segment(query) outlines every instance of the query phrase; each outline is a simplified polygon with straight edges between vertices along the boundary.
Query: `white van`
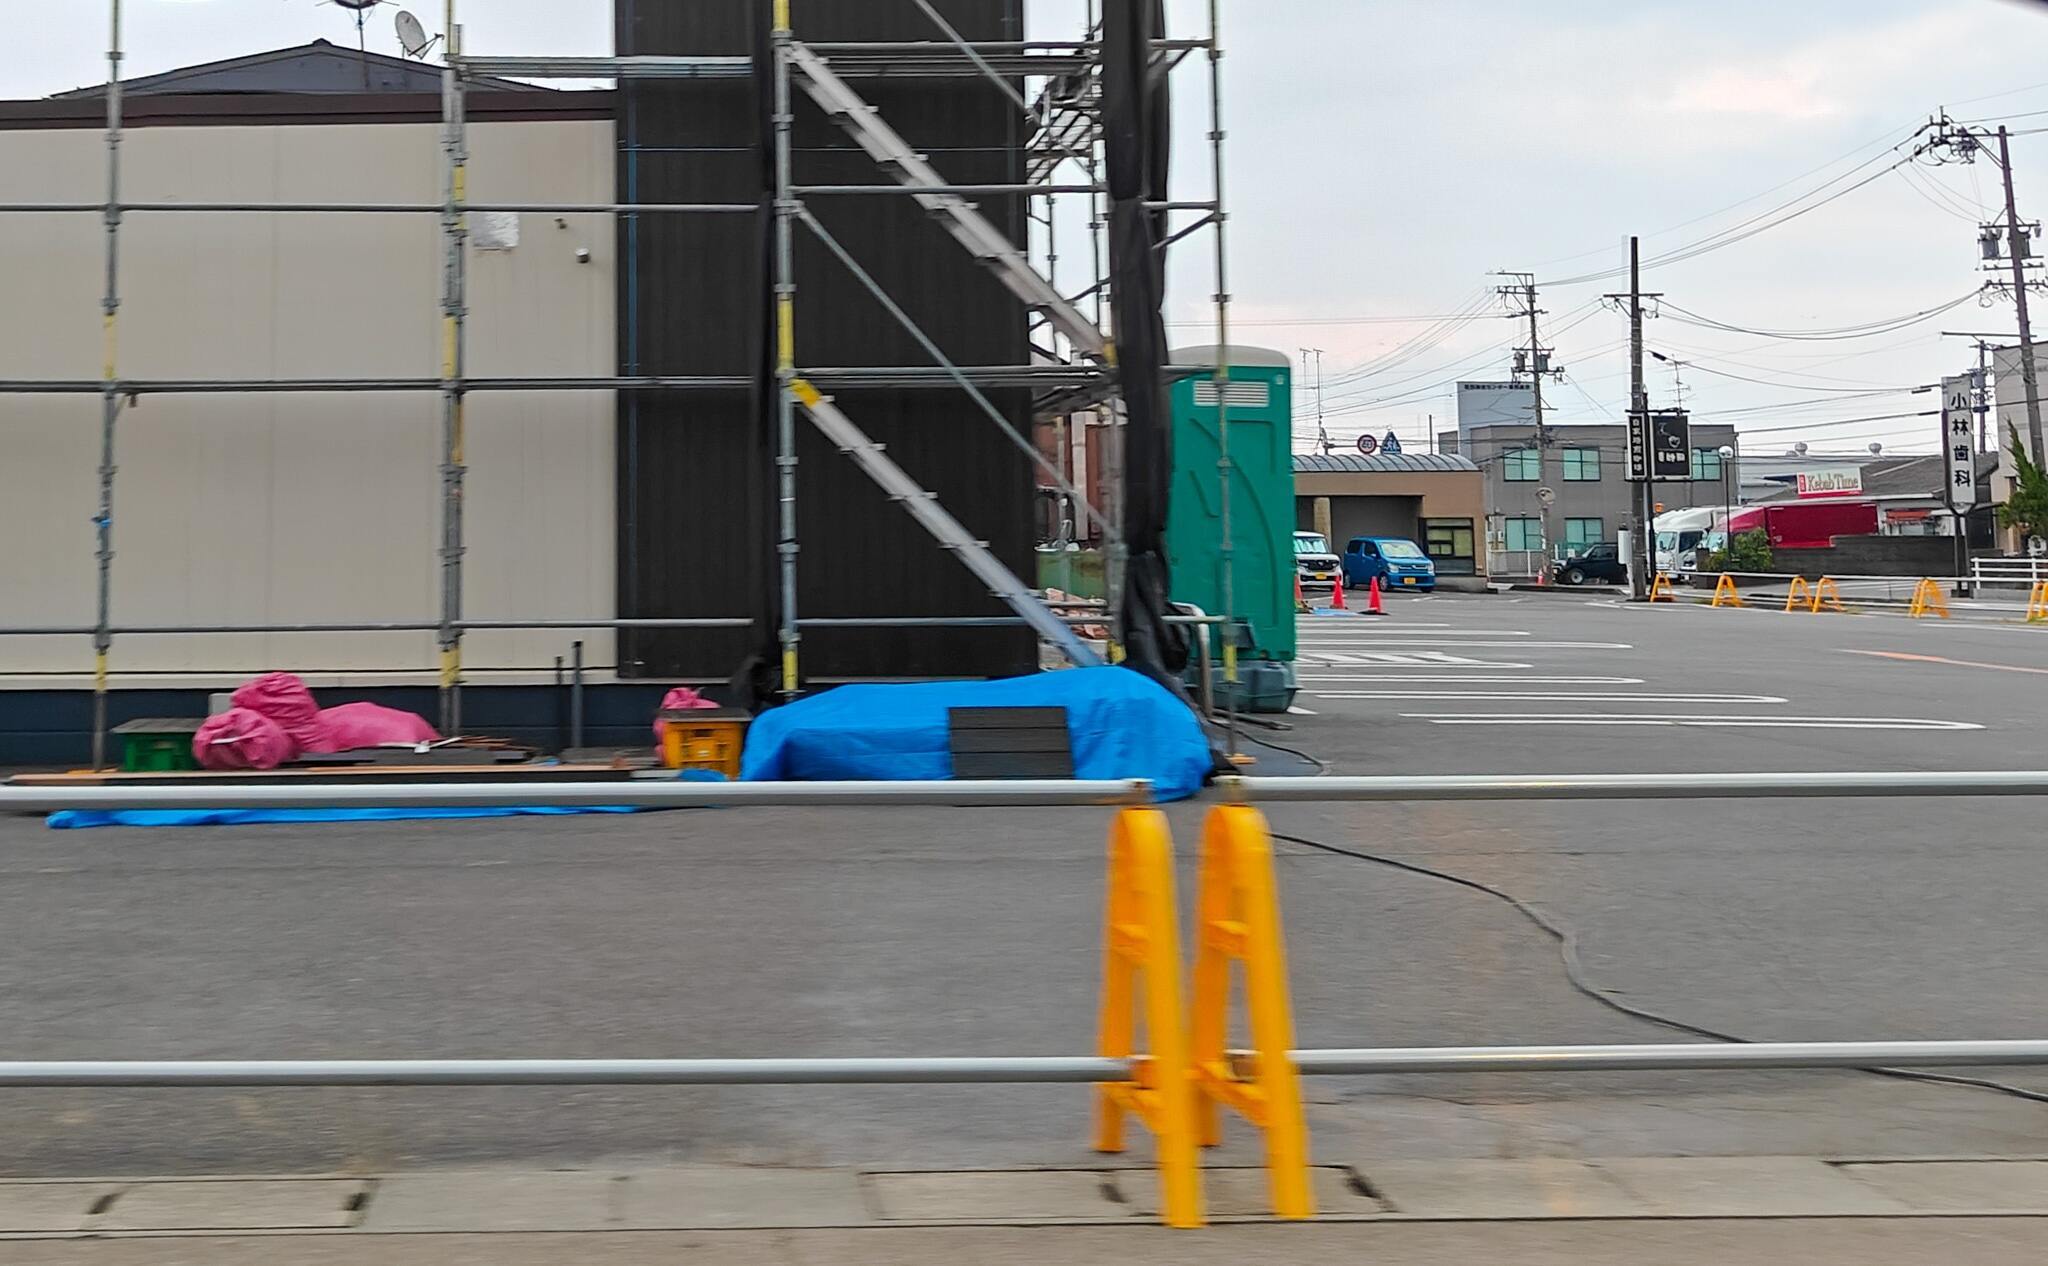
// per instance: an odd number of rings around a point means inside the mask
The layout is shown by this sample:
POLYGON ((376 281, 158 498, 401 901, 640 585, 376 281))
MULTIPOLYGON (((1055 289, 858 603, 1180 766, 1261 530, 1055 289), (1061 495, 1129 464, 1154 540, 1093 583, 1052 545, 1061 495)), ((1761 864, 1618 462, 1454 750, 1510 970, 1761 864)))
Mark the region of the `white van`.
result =
POLYGON ((1713 508, 1700 508, 1667 512, 1654 519, 1657 570, 1670 574, 1690 572, 1697 569, 1699 547, 1703 539, 1710 533, 1721 516, 1721 512, 1713 508))

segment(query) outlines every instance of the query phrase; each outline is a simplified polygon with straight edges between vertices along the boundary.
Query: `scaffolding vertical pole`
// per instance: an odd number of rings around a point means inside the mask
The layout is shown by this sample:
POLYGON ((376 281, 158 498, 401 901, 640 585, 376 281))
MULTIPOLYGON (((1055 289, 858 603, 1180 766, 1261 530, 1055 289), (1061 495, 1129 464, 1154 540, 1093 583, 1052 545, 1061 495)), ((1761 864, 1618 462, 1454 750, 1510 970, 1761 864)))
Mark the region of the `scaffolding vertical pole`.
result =
POLYGON ((461 31, 455 21, 455 0, 446 0, 447 65, 443 73, 443 107, 444 201, 442 219, 444 261, 441 374, 442 420, 442 513, 440 651, 440 730, 450 736, 461 732, 460 708, 463 527, 465 464, 465 398, 464 393, 466 314, 466 145, 461 54, 461 31))
POLYGON ((1217 346, 1215 373, 1219 451, 1220 589, 1226 621, 1222 651, 1225 681, 1232 687, 1227 693, 1228 754, 1234 761, 1240 752, 1238 712, 1240 706, 1236 639, 1237 621, 1234 586, 1234 554, 1231 487, 1234 477, 1229 442, 1229 387, 1230 377, 1229 310, 1231 298, 1228 284, 1224 157, 1225 131, 1223 121, 1220 25, 1221 0, 1208 0, 1209 34, 1207 45, 1210 85, 1212 178, 1216 332, 1217 346))
POLYGON ((122 217, 120 187, 120 147, 122 140, 122 0, 110 0, 109 77, 106 92, 107 191, 105 210, 105 284, 103 308, 102 424, 97 508, 94 521, 96 532, 96 602, 92 763, 96 769, 105 766, 108 725, 108 662, 112 638, 110 617, 113 507, 116 426, 120 407, 117 378, 117 319, 120 302, 119 279, 119 230, 122 217))
POLYGON ((781 594, 779 635, 783 694, 795 695, 799 684, 799 641, 796 573, 798 548, 795 359, 793 222, 796 206, 793 198, 791 73, 792 45, 791 0, 773 0, 775 195, 775 297, 779 529, 778 556, 781 594))
MULTIPOLYGON (((1115 638, 1123 626, 1125 590, 1124 582, 1129 550, 1121 535, 1127 496, 1126 468, 1122 456, 1126 413, 1120 394, 1112 404, 1095 408, 1102 469, 1099 474, 1091 469, 1091 478, 1099 479, 1106 517, 1120 529, 1104 543, 1104 583, 1112 663, 1122 661, 1122 650, 1115 638)), ((1105 269, 1106 204, 1099 179, 1089 198, 1094 324, 1109 333, 1113 343, 1119 332, 1109 328, 1114 310, 1110 303, 1111 281, 1105 269)), ((1085 40, 1099 42, 1099 26, 1103 18, 1096 0, 1087 0, 1085 40)), ((1097 126, 1089 151, 1097 172, 1107 168, 1105 131, 1097 126)))

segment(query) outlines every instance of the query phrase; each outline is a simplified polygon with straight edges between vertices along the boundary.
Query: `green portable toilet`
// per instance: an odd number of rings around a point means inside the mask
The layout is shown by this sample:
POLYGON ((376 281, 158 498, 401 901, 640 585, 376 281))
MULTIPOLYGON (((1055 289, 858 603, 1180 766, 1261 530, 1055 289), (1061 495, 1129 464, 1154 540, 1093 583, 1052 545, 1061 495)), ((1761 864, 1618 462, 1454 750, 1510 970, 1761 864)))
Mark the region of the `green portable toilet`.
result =
MULTIPOLYGON (((1284 711, 1294 695, 1296 646, 1293 544, 1295 504, 1292 446, 1291 361, 1279 351, 1236 345, 1228 349, 1229 381, 1221 412, 1215 372, 1219 351, 1214 345, 1179 349, 1172 353, 1173 470, 1166 539, 1173 601, 1192 604, 1211 614, 1231 614, 1243 621, 1239 646, 1242 707, 1252 711, 1284 711), (1228 418, 1233 476, 1231 495, 1233 610, 1225 612, 1223 579, 1219 412, 1228 418)), ((1221 638, 1213 640, 1214 657, 1221 659, 1221 638)))

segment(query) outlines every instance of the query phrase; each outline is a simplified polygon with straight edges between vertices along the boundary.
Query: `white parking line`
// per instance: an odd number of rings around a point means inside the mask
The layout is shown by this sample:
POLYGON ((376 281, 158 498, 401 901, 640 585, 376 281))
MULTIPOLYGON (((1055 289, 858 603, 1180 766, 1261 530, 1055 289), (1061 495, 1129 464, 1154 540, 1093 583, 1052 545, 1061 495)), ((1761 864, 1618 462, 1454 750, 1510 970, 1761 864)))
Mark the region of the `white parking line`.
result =
POLYGON ((1504 669, 1527 669, 1533 665, 1513 662, 1474 660, 1422 651, 1404 654, 1369 652, 1304 652, 1298 654, 1298 663, 1307 666, 1347 667, 1390 666, 1435 667, 1474 667, 1504 669))
POLYGON ((1579 676, 1547 676, 1454 674, 1432 675, 1407 674, 1355 675, 1304 675, 1297 677, 1300 682, 1359 682, 1383 684, 1395 684, 1412 682, 1541 684, 1548 685, 1643 685, 1646 679, 1631 677, 1579 676))
MULTIPOLYGON (((1549 641, 1455 641, 1438 639, 1427 635, 1417 635, 1412 637, 1376 639, 1368 644, 1374 647, 1442 647, 1504 649, 1520 651, 1540 649, 1632 650, 1633 644, 1609 642, 1549 641)), ((1345 644, 1327 643, 1301 643, 1304 654, 1312 652, 1322 654, 1335 653, 1325 648, 1336 645, 1361 646, 1367 643, 1354 642, 1345 644)))
POLYGON ((1505 629, 1454 629, 1447 626, 1429 626, 1404 623, 1400 625, 1368 625, 1345 629, 1341 634, 1320 626, 1313 632, 1302 631, 1297 636, 1302 641, 1369 641, 1387 637, 1407 636, 1413 631, 1422 631, 1424 636, 1439 637, 1476 637, 1480 636, 1523 637, 1533 636, 1529 631, 1505 629))
POLYGON ((1402 713, 1403 719, 1420 719, 1436 725, 1524 725, 1648 726, 1712 728, 1756 728, 1950 731, 1980 730, 1986 727, 1973 723, 1917 718, 1754 716, 1729 715, 1579 714, 1456 713, 1402 713))

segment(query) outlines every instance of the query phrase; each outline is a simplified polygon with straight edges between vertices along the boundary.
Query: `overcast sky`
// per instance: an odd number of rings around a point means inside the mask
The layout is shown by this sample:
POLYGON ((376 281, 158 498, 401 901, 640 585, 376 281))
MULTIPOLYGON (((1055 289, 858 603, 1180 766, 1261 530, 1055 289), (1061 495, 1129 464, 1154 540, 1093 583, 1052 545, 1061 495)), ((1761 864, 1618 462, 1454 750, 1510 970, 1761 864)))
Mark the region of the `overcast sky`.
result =
MULTIPOLYGON (((1958 300, 1979 284, 1975 221, 1997 214, 1998 170, 1993 163, 1891 166, 1933 110, 2011 126, 2022 219, 2048 216, 2048 5, 2020 0, 1579 0, 1224 0, 1235 339, 1284 350, 1322 347, 1329 431, 1344 444, 1365 428, 1421 443, 1427 412, 1446 422, 1455 379, 1500 377, 1523 327, 1498 316, 1489 270, 1535 270, 1564 382, 1545 389, 1559 422, 1612 420, 1627 402, 1626 321, 1597 302, 1627 279, 1571 280, 1625 266, 1627 234, 1643 234, 1645 259, 1762 225, 1764 232, 1647 273, 1644 284, 1698 317, 1770 335, 1711 330, 1672 310, 1649 324, 1648 346, 1684 362, 1685 400, 1699 419, 1739 423, 1748 451, 1779 451, 1800 439, 1819 449, 1932 449, 1934 419, 1878 417, 1932 408, 1933 395, 1904 392, 1975 363, 1966 340, 1940 338, 1939 330, 2012 331, 2010 302, 1966 303, 1925 321, 1860 339, 1769 337, 1868 326, 1958 300)), ((128 75, 355 32, 347 12, 309 0, 128 0, 128 75)), ((38 96, 104 79, 105 5, 98 0, 51 0, 13 27, 0 70, 0 96, 38 96)), ((470 48, 478 53, 611 52, 608 0, 462 0, 470 48)), ((1170 320, 1203 319, 1211 289, 1206 246, 1193 238, 1173 266, 1170 320)), ((1204 124, 1190 116, 1181 132, 1179 197, 1205 194, 1204 124)), ((1070 38, 1075 0, 1029 0, 1034 36, 1070 38)), ((1206 106, 1196 61, 1179 74, 1183 111, 1206 106)), ((1173 0, 1175 35, 1199 35, 1202 4, 1173 0)), ((1670 366, 1652 361, 1652 402, 1669 403, 1675 384, 1670 366)), ((389 12, 370 15, 371 47, 395 52, 389 12)), ((413 7, 438 32, 440 4, 426 0, 413 7)), ((1200 327, 1175 325, 1178 342, 1210 341, 1200 327)))

